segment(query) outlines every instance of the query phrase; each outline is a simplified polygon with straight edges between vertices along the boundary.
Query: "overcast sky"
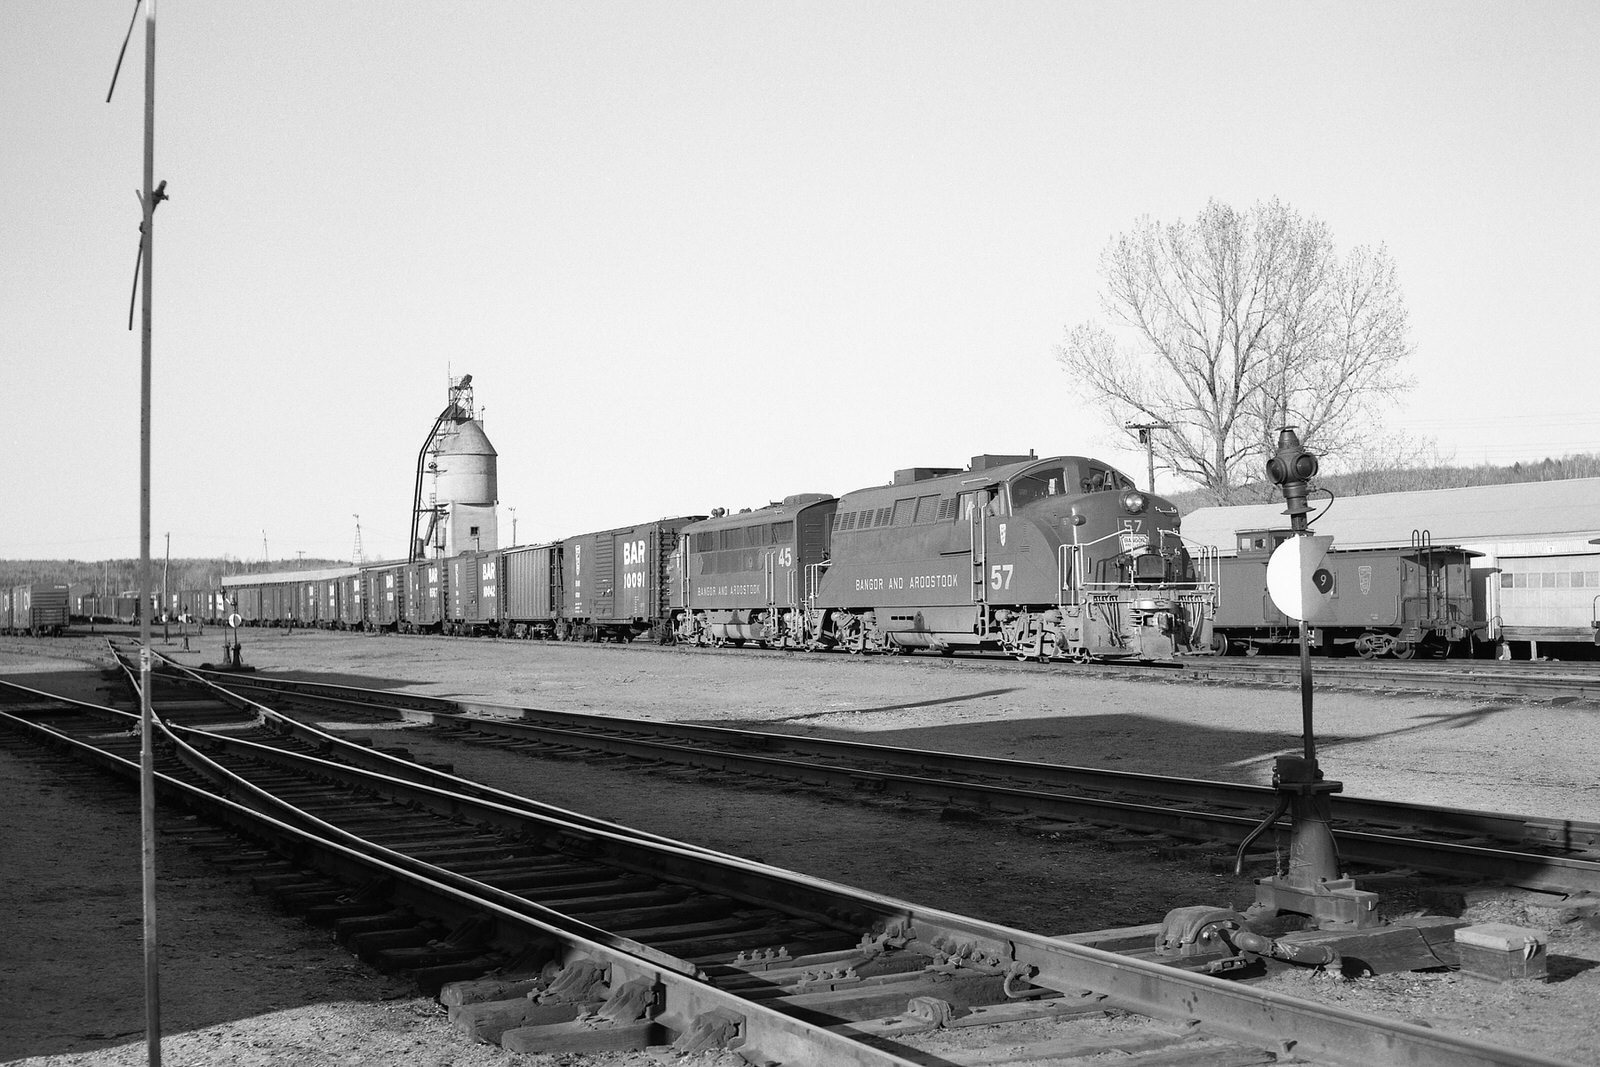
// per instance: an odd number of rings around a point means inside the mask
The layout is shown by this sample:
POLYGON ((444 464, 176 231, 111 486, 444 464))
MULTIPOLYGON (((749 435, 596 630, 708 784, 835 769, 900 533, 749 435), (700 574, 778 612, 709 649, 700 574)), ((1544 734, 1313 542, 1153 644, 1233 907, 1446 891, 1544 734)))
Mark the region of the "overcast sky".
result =
MULTIPOLYGON (((1100 251, 1139 217, 1193 218, 1212 196, 1242 208, 1273 195, 1328 224, 1339 247, 1387 244, 1410 309, 1417 386, 1393 420, 1465 464, 1600 450, 1600 361, 1593 320, 1600 283, 1600 3, 1560 3, 576 2, 159 2, 155 175, 169 184, 155 227, 154 551, 245 558, 350 557, 358 514, 367 558, 403 555, 417 451, 446 399, 447 376, 470 372, 499 461, 502 534, 526 543, 640 521, 880 483, 902 466, 961 466, 979 452, 1103 454, 1143 481, 1143 453, 1128 451, 1054 361, 1066 328, 1098 314, 1100 251)), ((138 554, 139 334, 126 329, 139 223, 145 63, 142 14, 112 103, 104 101, 132 3, 6 0, 0 46, 0 250, 0 393, 5 402, 0 557, 119 558, 138 554)))

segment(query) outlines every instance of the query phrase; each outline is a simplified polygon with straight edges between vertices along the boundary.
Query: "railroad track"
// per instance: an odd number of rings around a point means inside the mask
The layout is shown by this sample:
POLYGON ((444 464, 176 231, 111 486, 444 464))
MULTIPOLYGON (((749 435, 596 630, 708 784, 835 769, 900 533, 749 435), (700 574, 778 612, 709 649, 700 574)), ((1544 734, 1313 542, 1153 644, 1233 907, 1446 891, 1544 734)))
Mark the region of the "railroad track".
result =
MULTIPOLYGON (((1477 659, 1385 661, 1316 658, 1314 667, 1319 684, 1352 688, 1435 692, 1447 695, 1471 694, 1541 700, 1600 702, 1600 663, 1574 662, 1515 662, 1477 659)), ((975 664, 990 669, 1024 670, 1057 669, 1088 677, 1176 682, 1298 686, 1300 677, 1297 655, 1266 655, 1246 657, 1194 657, 1163 664, 1103 663, 1041 666, 998 655, 964 654, 951 658, 938 657, 943 664, 975 664)), ((695 649, 695 654, 758 657, 783 657, 806 653, 745 648, 736 650, 695 649)), ((438 635, 386 634, 385 639, 422 641, 439 639, 438 635)), ((455 637, 450 640, 492 640, 480 638, 455 637)))
MULTIPOLYGON (((221 829, 197 832, 192 841, 314 920, 333 923, 347 942, 381 965, 438 987, 464 1032, 521 1051, 578 1051, 675 1043, 680 1052, 733 1047, 750 1062, 883 1065, 930 1062, 915 1050, 917 1037, 942 1026, 1017 1026, 996 1039, 1063 1058, 1106 1053, 1158 1055, 1168 1062, 1411 1064, 1550 1064, 1556 1061, 1407 1024, 1378 1020, 1142 958, 990 924, 649 837, 486 798, 478 788, 453 788, 444 773, 354 745, 223 693, 208 706, 191 693, 167 693, 159 682, 152 700, 161 716, 159 781, 163 799, 199 812, 221 829), (388 774, 354 765, 377 758, 388 774), (1113 1027, 1095 1025, 1109 1012, 1121 1016, 1113 1027), (1057 1023, 1040 1037, 1039 1019, 1057 1023)), ((136 716, 4 685, 0 720, 31 743, 71 752, 125 778, 135 776, 136 716)))
MULTIPOLYGON (((1600 702, 1600 663, 1568 662, 1515 662, 1471 659, 1451 660, 1372 661, 1318 658, 1314 659, 1317 684, 1333 687, 1428 692, 1457 696, 1464 694, 1561 702, 1600 702)), ((1297 656, 1264 655, 1244 658, 1199 657, 1165 665, 1091 664, 1058 668, 1089 677, 1196 683, 1298 686, 1300 676, 1297 656)), ((93 658, 104 655, 98 648, 87 654, 75 651, 61 639, 17 639, 0 640, 0 651, 60 658, 93 658)), ((1001 656, 962 656, 942 663, 975 663, 989 669, 1040 670, 1038 664, 1019 664, 1001 656)), ((760 657, 797 655, 791 652, 747 648, 735 651, 697 650, 697 654, 760 657)), ((438 640, 438 636, 389 634, 383 640, 438 640)), ((127 647, 133 639, 117 632, 111 638, 127 647)), ((76 635, 75 644, 91 635, 76 635)))
MULTIPOLYGON (((828 789, 836 796, 894 794, 937 804, 1109 827, 1171 839, 1239 847, 1272 809, 1277 795, 1268 787, 903 748, 805 736, 531 709, 255 676, 218 679, 240 693, 273 694, 280 707, 333 708, 340 715, 420 722, 455 740, 553 758, 627 757, 644 766, 669 764, 803 783, 828 789)), ((1563 894, 1600 893, 1600 824, 1337 795, 1333 797, 1335 836, 1343 860, 1367 871, 1413 872, 1563 894)))
MULTIPOLYGON (((1319 657, 1313 662, 1317 684, 1358 688, 1408 689, 1459 695, 1464 693, 1561 701, 1600 701, 1600 665, 1576 663, 1546 663, 1463 660, 1380 662, 1331 660, 1319 657)), ((1298 685, 1300 677, 1298 657, 1265 656, 1245 659, 1213 659, 1186 661, 1180 669, 1184 677, 1197 680, 1231 683, 1298 685)))

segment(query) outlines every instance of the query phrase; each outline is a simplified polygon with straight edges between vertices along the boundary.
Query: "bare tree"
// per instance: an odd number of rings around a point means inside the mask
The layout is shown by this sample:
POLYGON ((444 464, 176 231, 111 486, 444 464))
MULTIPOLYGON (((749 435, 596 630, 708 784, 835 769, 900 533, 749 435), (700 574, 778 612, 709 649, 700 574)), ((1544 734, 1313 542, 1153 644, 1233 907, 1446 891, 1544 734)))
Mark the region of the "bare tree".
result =
POLYGON ((1332 459, 1360 454, 1379 430, 1378 409, 1408 384, 1398 368, 1408 354, 1407 315, 1393 263, 1384 249, 1357 248, 1340 258, 1323 222, 1305 218, 1275 199, 1242 213, 1213 199, 1194 221, 1164 224, 1142 217, 1131 231, 1113 239, 1102 254, 1102 308, 1112 325, 1089 321, 1070 330, 1056 357, 1120 430, 1132 423, 1166 422, 1172 428, 1155 436, 1155 454, 1171 469, 1208 489, 1219 503, 1233 499, 1242 483, 1260 480, 1260 460, 1272 448, 1278 426, 1295 425, 1306 443, 1332 459))

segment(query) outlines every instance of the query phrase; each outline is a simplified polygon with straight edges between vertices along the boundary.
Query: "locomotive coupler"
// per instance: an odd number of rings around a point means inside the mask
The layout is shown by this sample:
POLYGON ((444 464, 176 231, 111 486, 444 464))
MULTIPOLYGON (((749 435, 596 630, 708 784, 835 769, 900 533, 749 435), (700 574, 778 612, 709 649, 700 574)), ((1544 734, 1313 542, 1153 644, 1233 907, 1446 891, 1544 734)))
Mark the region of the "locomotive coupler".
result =
POLYGON ((1279 756, 1276 761, 1273 784, 1279 795, 1279 811, 1286 805, 1291 819, 1289 859, 1285 871, 1257 881, 1255 902, 1247 913, 1252 918, 1286 912, 1306 916, 1319 929, 1359 929, 1378 925, 1378 894, 1357 890, 1353 879, 1342 877, 1331 825, 1331 795, 1342 790, 1342 783, 1324 779, 1315 761, 1299 756, 1279 756))

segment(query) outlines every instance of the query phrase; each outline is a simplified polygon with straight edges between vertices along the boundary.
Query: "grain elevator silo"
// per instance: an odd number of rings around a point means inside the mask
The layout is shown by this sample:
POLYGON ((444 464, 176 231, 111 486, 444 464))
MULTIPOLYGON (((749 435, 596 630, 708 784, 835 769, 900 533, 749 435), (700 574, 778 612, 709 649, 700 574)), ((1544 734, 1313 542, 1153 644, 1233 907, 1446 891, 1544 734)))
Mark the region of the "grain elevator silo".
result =
POLYGON ((464 551, 498 548, 498 536, 495 506, 497 499, 497 454, 474 411, 471 375, 465 375, 450 383, 449 400, 419 453, 414 501, 411 560, 437 555, 452 556, 464 551), (428 500, 423 495, 425 474, 432 477, 428 500))

